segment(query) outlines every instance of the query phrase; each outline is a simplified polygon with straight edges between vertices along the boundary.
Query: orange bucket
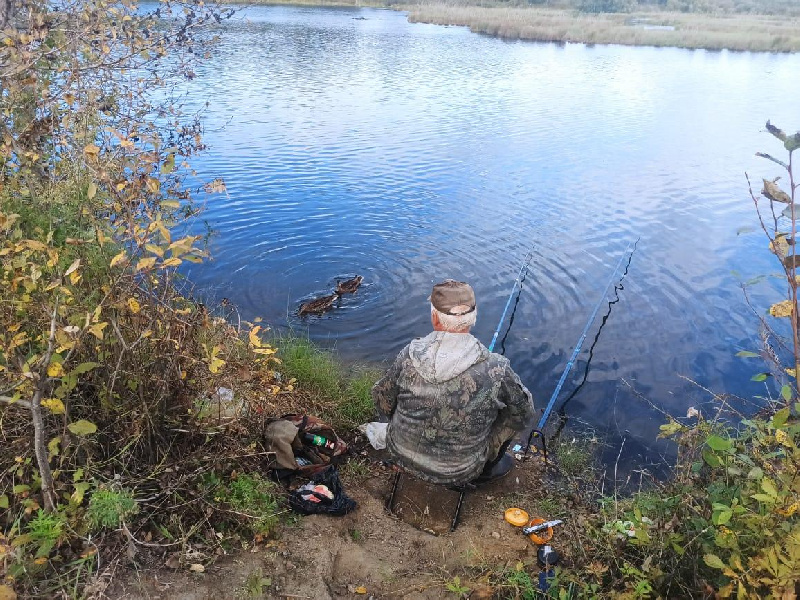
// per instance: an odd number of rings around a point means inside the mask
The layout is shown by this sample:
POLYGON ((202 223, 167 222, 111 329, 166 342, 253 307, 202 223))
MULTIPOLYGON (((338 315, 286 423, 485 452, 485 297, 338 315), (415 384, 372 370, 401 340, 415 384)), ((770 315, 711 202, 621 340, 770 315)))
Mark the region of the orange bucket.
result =
MULTIPOLYGON (((552 539, 554 531, 552 527, 548 527, 547 530, 529 534, 529 538, 537 545, 544 545, 552 539)), ((541 524, 547 521, 546 519, 540 518, 532 518, 527 526, 529 527, 541 524)))

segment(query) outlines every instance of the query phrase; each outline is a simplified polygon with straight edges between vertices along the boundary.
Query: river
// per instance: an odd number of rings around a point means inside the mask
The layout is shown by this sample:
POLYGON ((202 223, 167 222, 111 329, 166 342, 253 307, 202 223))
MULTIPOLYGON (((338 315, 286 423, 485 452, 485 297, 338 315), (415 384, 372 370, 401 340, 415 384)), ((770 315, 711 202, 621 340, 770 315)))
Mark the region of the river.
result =
MULTIPOLYGON (((463 28, 408 23, 403 13, 388 10, 273 6, 248 8, 222 26, 220 44, 189 85, 190 104, 209 103, 205 115, 207 152, 192 164, 204 180, 223 177, 228 193, 207 196, 203 218, 215 232, 211 244, 214 259, 187 272, 202 294, 213 300, 227 297, 247 320, 259 316, 279 331, 289 326, 354 361, 389 362, 410 339, 430 331, 428 296, 432 283, 448 277, 472 282, 480 304, 476 335, 488 344, 525 253, 534 254, 503 350, 543 409, 596 301, 628 243, 640 238, 627 276, 594 348, 586 382, 565 406, 570 425, 594 429, 607 440, 604 459, 613 463, 624 441, 625 461, 656 471, 668 462, 669 447, 655 441, 664 411, 682 417, 692 405, 710 417, 718 407, 706 390, 749 398, 766 394, 765 384, 749 381, 763 366, 759 360, 736 358, 736 351, 759 349, 758 319, 746 303, 740 284, 760 275, 768 276, 748 289, 755 311, 762 313, 781 297, 776 264, 759 229, 743 173, 755 180, 779 174, 773 165, 753 156, 757 150, 781 155, 782 146, 763 130, 767 118, 788 129, 799 128, 800 56, 585 45, 511 42, 474 34, 463 28), (338 277, 364 275, 363 287, 324 316, 301 319, 294 314, 301 300, 331 292, 338 277)), ((585 376, 589 351, 609 305, 604 304, 560 398, 566 399, 585 376)), ((735 406, 750 411, 759 403, 732 401, 735 406)))

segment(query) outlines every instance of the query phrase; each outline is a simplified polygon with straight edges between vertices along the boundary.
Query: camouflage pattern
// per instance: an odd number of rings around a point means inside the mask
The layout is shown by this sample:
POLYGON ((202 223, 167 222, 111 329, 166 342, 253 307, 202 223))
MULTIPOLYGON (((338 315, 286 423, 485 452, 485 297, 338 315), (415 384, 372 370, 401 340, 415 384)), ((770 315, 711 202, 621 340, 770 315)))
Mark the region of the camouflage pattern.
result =
POLYGON ((402 466, 420 478, 436 484, 459 485, 475 479, 481 472, 486 462, 496 457, 501 445, 525 428, 533 420, 534 410, 531 394, 522 384, 505 357, 490 352, 472 335, 441 332, 434 332, 424 338, 415 340, 403 349, 385 375, 373 388, 372 393, 379 415, 388 420, 387 448, 391 456, 402 466))

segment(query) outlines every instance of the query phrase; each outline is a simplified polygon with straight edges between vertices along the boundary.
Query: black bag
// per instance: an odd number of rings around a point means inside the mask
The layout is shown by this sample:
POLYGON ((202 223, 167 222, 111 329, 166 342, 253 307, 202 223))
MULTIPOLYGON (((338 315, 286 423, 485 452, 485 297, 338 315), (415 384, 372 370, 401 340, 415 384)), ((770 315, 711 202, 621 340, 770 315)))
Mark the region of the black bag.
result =
POLYGON ((316 485, 325 485, 333 495, 332 499, 323 494, 311 491, 305 491, 295 490, 289 494, 288 501, 291 508, 303 514, 327 514, 335 516, 342 516, 354 510, 357 506, 357 502, 346 495, 343 490, 336 466, 331 465, 311 476, 311 482, 316 485), (318 501, 309 500, 303 495, 315 497, 318 501))

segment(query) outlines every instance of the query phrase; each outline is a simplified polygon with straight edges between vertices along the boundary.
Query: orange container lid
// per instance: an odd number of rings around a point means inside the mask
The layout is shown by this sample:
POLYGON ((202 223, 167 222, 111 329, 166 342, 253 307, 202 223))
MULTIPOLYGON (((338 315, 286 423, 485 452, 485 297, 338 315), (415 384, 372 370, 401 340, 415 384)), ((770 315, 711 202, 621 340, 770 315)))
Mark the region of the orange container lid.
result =
POLYGON ((520 527, 524 526, 528 522, 529 516, 527 512, 519 508, 512 507, 505 510, 504 516, 506 521, 511 524, 515 526, 520 527))

